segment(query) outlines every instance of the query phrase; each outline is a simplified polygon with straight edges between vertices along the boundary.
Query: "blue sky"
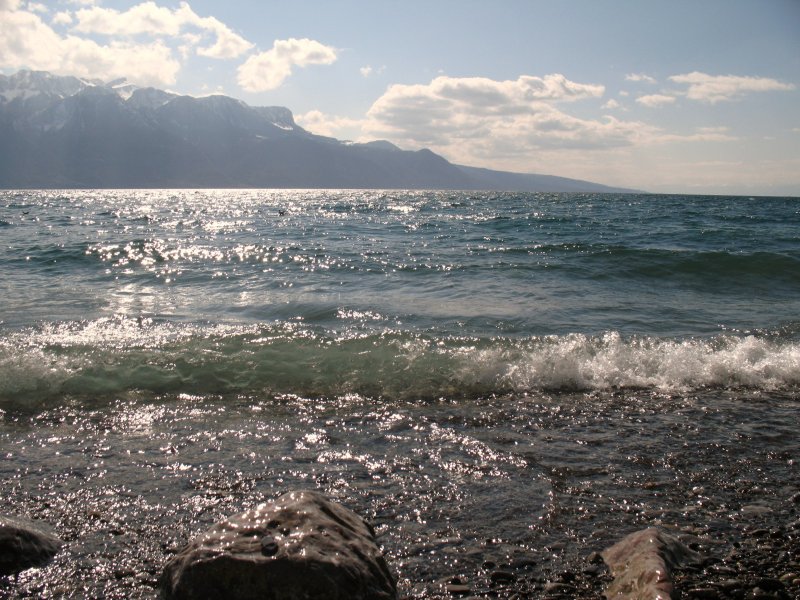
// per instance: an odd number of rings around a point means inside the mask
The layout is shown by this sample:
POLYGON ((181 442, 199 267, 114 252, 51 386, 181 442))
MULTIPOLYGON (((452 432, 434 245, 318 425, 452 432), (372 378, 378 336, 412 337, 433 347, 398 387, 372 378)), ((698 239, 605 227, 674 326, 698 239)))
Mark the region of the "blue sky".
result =
POLYGON ((351 140, 387 139, 406 149, 429 148, 460 164, 578 178, 657 192, 800 195, 800 0, 670 0, 548 0, 444 0, 189 1, 148 0, 0 0, 0 70, 7 75, 23 67, 107 80, 125 76, 132 82, 194 95, 222 93, 258 106, 287 105, 301 125, 313 132, 351 140))

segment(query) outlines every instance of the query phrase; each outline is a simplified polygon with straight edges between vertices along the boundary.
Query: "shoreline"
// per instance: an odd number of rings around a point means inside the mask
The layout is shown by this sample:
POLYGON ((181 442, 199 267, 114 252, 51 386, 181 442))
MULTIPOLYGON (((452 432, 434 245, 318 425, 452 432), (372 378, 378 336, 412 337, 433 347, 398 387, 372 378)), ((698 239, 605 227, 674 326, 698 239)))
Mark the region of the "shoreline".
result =
MULTIPOLYGON (((31 415, 5 413, 0 424, 0 480, 6 493, 0 500, 0 511, 50 523, 66 546, 47 567, 23 573, 15 584, 4 581, 2 591, 21 597, 68 597, 79 589, 86 597, 153 598, 163 563, 193 537, 219 519, 273 499, 289 489, 315 489, 356 512, 373 525, 404 598, 425 599, 462 597, 541 598, 567 593, 576 598, 598 598, 608 578, 600 564, 588 560, 632 532, 654 526, 681 538, 715 560, 700 571, 678 570, 675 585, 687 591, 738 578, 750 586, 768 561, 798 572, 798 509, 800 441, 796 431, 797 398, 794 394, 758 399, 717 391, 690 397, 667 397, 637 390, 603 395, 517 396, 438 402, 386 402, 350 397, 346 401, 184 398, 127 400, 91 407, 66 403, 31 415)), ((766 578, 783 577, 770 566, 766 578)))

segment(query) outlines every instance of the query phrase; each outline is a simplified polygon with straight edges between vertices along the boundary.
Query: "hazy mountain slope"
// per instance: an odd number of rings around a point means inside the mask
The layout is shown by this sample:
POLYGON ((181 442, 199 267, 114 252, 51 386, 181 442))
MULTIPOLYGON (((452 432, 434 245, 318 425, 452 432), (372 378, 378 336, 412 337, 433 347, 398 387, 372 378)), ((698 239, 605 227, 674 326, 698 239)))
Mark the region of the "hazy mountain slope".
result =
POLYGON ((428 150, 404 151, 385 141, 353 144, 309 133, 295 123, 291 111, 283 107, 253 107, 227 96, 189 97, 151 88, 137 88, 121 80, 105 84, 99 81, 57 76, 44 72, 21 71, 13 76, 0 76, 0 188, 102 187, 207 187, 477 189, 528 191, 617 191, 595 184, 556 177, 516 174, 457 166, 428 150))

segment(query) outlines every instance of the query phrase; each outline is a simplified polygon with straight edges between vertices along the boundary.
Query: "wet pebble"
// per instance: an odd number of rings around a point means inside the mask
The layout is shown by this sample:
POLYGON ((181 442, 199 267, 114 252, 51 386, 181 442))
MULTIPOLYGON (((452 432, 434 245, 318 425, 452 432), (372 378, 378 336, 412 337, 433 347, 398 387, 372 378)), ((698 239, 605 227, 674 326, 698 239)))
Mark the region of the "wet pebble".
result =
POLYGON ((718 600, 720 597, 719 591, 712 587, 701 587, 697 588, 693 588, 688 590, 686 594, 689 598, 699 600, 718 600))
POLYGON ((772 592, 779 591, 783 590, 785 586, 780 579, 763 577, 756 581, 756 587, 766 591, 772 592))
POLYGON ((501 570, 497 570, 490 573, 490 580, 495 584, 502 584, 513 583, 517 578, 515 574, 509 571, 501 570))
POLYGON ((278 553, 279 548, 277 540, 271 535, 264 535, 260 541, 261 553, 266 556, 273 556, 278 553))
POLYGON ((471 593, 471 588, 469 585, 458 582, 452 582, 445 585, 446 592, 454 596, 465 596, 471 593))
POLYGON ((574 594, 576 591, 576 587, 570 584, 558 582, 550 582, 545 585, 544 590, 546 594, 574 594))

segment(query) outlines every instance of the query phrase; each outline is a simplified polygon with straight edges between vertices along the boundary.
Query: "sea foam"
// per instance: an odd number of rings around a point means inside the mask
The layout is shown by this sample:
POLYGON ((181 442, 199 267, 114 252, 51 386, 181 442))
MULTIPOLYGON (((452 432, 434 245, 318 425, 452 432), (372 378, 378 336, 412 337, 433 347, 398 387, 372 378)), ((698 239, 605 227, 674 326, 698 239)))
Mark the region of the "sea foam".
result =
POLYGON ((706 338, 671 339, 648 336, 624 336, 616 331, 594 336, 579 333, 518 339, 438 337, 389 331, 344 333, 290 324, 251 326, 207 326, 146 322, 130 319, 104 319, 96 321, 55 325, 13 333, 0 341, 0 403, 34 403, 64 396, 109 398, 135 391, 159 395, 183 392, 201 395, 242 394, 265 396, 291 394, 313 397, 332 397, 352 393, 385 399, 465 398, 510 393, 609 390, 631 388, 681 392, 707 388, 744 388, 776 390, 800 386, 800 343, 775 335, 722 335, 706 338))

